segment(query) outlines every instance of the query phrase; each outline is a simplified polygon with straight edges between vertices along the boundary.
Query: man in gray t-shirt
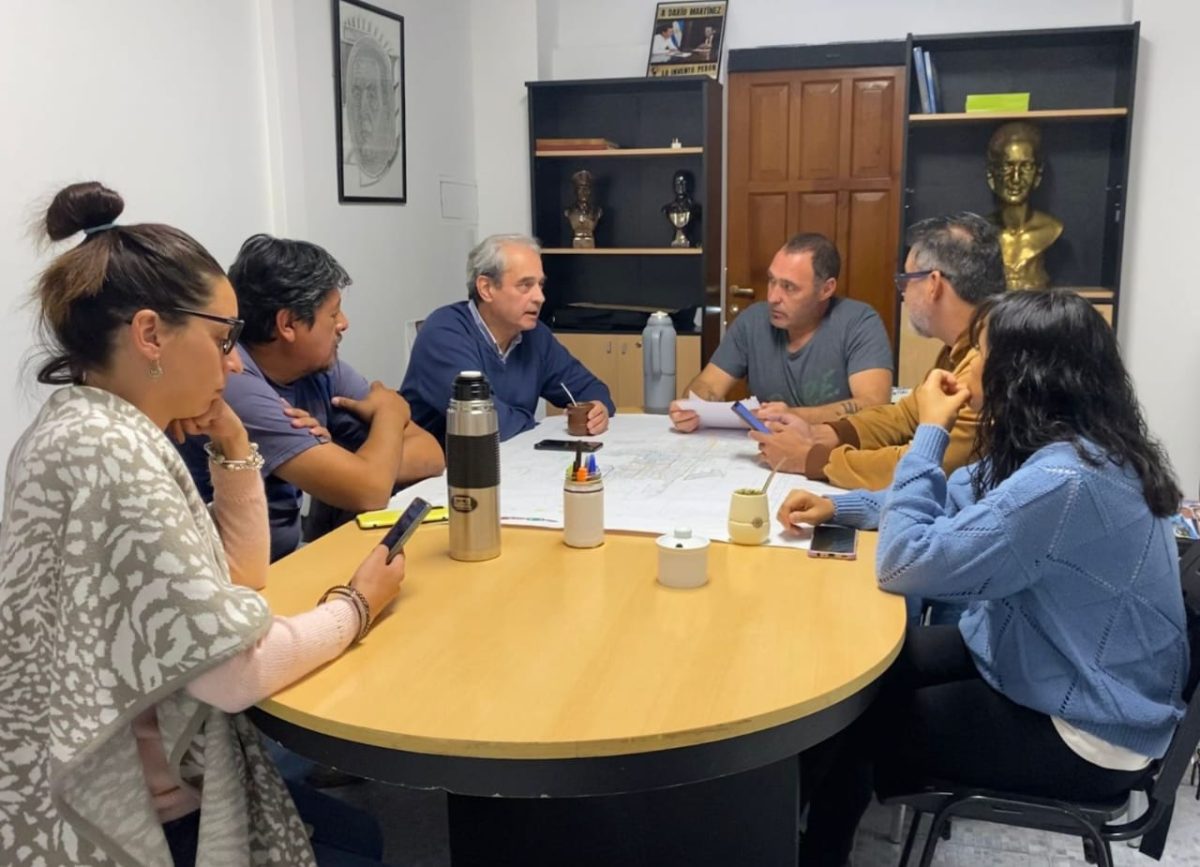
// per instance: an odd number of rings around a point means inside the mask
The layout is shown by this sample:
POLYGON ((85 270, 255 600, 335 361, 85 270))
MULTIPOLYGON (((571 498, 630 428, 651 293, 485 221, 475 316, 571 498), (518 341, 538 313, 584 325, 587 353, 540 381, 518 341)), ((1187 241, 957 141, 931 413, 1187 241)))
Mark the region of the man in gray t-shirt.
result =
MULTIPOLYGON (((811 423, 829 422, 867 406, 889 402, 893 363, 890 345, 881 320, 868 304, 835 296, 840 259, 835 246, 820 234, 800 234, 790 239, 775 256, 768 271, 767 301, 749 306, 731 325, 709 362, 687 389, 708 400, 724 400, 736 382, 746 377, 750 393, 765 403, 758 415, 768 417, 792 413, 811 423)), ((670 410, 671 421, 679 431, 693 431, 700 425, 697 415, 673 403, 670 410)))

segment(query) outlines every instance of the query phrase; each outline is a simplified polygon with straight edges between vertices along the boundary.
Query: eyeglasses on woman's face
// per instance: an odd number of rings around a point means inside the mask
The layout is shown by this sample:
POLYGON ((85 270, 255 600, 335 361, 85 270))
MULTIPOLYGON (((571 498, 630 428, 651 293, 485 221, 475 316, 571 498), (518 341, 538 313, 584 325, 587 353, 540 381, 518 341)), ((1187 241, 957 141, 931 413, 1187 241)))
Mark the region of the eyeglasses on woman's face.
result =
POLYGON ((228 355, 237 343, 244 326, 244 321, 238 318, 224 317, 217 315, 182 307, 171 308, 175 312, 229 325, 230 330, 220 343, 222 353, 228 355))

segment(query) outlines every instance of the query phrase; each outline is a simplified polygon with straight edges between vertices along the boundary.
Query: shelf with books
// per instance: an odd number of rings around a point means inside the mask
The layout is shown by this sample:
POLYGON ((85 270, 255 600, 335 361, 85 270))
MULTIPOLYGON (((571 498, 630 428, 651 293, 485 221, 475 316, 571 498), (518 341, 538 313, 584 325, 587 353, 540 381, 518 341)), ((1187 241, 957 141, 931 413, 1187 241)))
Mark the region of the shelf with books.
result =
MULTIPOLYGON (((913 223, 926 218, 964 210, 994 216, 998 205, 987 183, 987 151, 992 134, 1004 123, 1027 120, 1039 130, 1042 172, 1028 204, 1062 222, 1063 232, 1042 254, 1051 284, 1076 289, 1114 322, 1123 302, 1120 280, 1139 35, 1138 23, 1120 26, 944 35, 910 35, 907 46, 909 89, 900 238, 913 223), (967 96, 1028 94, 1029 111, 964 112, 967 96), (914 56, 933 58, 939 112, 921 113, 920 82, 914 56)), ((896 255, 905 255, 903 240, 896 255)))
POLYGON ((1130 113, 1126 107, 1114 108, 1067 109, 1055 110, 1033 110, 1021 112, 971 112, 927 114, 909 114, 909 122, 915 124, 977 123, 1016 120, 1043 121, 1083 121, 1125 118, 1130 113))

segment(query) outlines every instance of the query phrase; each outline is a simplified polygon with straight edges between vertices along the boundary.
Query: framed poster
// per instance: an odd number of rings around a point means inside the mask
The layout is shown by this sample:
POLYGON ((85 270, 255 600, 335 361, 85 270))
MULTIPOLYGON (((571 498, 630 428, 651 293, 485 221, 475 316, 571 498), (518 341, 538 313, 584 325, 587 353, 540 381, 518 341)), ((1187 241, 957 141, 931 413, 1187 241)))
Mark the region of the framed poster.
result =
POLYGON ((728 1, 724 0, 709 0, 709 2, 661 2, 657 4, 647 71, 647 77, 695 75, 708 75, 714 79, 718 77, 728 1))
POLYGON ((357 0, 333 0, 337 154, 339 202, 406 203, 406 182, 404 86, 404 22, 402 17, 357 0))

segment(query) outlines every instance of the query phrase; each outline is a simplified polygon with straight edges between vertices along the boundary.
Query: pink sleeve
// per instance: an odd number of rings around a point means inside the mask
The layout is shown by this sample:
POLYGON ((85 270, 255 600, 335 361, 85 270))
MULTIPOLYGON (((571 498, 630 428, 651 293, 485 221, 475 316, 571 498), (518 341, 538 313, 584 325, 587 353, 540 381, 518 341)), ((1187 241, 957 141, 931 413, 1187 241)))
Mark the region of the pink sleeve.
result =
POLYGON ((264 485, 260 472, 245 470, 228 470, 210 464, 213 489, 213 515, 229 563, 231 578, 233 583, 259 590, 265 588, 270 557, 270 536, 264 485))
POLYGON ((187 685, 187 692, 197 699, 229 713, 237 713, 266 698, 339 655, 348 647, 358 629, 358 612, 351 601, 337 597, 307 612, 289 617, 275 617, 266 634, 252 647, 196 678, 187 685))

